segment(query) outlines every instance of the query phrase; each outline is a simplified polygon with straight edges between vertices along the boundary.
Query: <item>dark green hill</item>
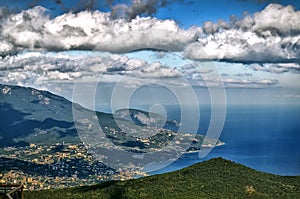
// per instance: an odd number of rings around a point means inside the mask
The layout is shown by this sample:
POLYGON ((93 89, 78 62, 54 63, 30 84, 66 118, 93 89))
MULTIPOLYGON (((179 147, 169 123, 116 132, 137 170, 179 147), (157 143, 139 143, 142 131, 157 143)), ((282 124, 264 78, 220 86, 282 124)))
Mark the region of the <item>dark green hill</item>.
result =
POLYGON ((273 198, 300 198, 300 176, 295 177, 274 175, 256 171, 252 169, 236 163, 220 158, 216 158, 205 162, 199 163, 181 170, 169 173, 125 181, 115 181, 107 182, 92 186, 88 186, 58 190, 50 190, 26 192, 25 198, 39 199, 50 198, 58 198, 65 199, 70 198, 74 199, 87 198, 148 198, 176 198, 180 199, 187 198, 273 198))

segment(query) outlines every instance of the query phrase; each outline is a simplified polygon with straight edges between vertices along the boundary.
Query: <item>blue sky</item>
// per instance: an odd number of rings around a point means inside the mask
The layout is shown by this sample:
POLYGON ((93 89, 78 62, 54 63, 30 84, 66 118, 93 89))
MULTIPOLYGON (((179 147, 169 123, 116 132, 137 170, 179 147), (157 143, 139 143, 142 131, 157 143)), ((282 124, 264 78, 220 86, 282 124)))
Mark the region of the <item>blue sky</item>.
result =
MULTIPOLYGON (((10 13, 1 8, 2 22, 0 29, 0 70, 0 83, 14 84, 48 90, 72 100, 72 84, 78 81, 86 83, 88 87, 97 81, 101 82, 106 93, 112 93, 111 85, 125 78, 132 78, 123 84, 125 90, 135 86, 156 82, 177 88, 173 92, 178 92, 187 85, 196 88, 198 97, 202 95, 199 88, 208 87, 226 88, 228 103, 258 103, 267 104, 282 103, 299 103, 300 95, 300 26, 300 1, 283 0, 279 1, 246 0, 192 1, 146 0, 120 1, 44 0, 16 1, 0 1, 0 6, 9 8, 10 13), (231 21, 232 15, 236 16, 235 21, 231 21)), ((76 98, 80 102, 89 106, 85 98, 76 98)), ((140 99, 145 102, 149 100, 140 95, 140 99)), ((111 99, 106 97, 107 104, 111 99)), ((158 95, 162 95, 158 88, 158 95)), ((165 93, 165 100, 169 97, 165 93)))
MULTIPOLYGON (((161 19, 175 19, 182 27, 187 28, 193 25, 200 25, 206 21, 211 21, 215 22, 220 19, 228 21, 230 20, 230 16, 234 15, 241 18, 245 12, 251 14, 261 10, 270 3, 279 3, 282 5, 292 5, 299 10, 300 6, 300 1, 296 0, 230 0, 213 0, 209 1, 195 0, 183 0, 179 1, 168 1, 169 3, 165 7, 158 8, 157 13, 153 14, 153 16, 161 19)), ((17 0, 9 1, 1 0, 0 5, 18 11, 31 8, 37 5, 40 5, 50 10, 51 16, 55 17, 69 11, 81 11, 91 4, 88 2, 94 2, 92 6, 91 6, 93 10, 99 10, 105 12, 110 12, 111 8, 107 4, 105 0, 93 0, 95 1, 88 0, 86 1, 80 0, 17 0), (56 2, 61 2, 61 4, 56 2)), ((123 0, 119 1, 113 1, 113 5, 120 3, 130 4, 130 0, 123 0)))
MULTIPOLYGON (((179 22, 182 26, 186 28, 192 25, 200 25, 206 21, 212 21, 216 22, 221 19, 228 21, 230 20, 230 16, 234 15, 238 17, 243 16, 244 12, 253 13, 261 10, 272 1, 265 1, 261 3, 254 0, 221 0, 203 1, 190 1, 193 3, 176 3, 172 4, 166 8, 160 9, 156 16, 156 17, 165 19, 172 18, 179 22)), ((300 2, 296 0, 292 1, 288 0, 279 2, 283 5, 293 5, 298 9, 300 6, 300 2)), ((273 2, 278 2, 277 0, 273 2)))

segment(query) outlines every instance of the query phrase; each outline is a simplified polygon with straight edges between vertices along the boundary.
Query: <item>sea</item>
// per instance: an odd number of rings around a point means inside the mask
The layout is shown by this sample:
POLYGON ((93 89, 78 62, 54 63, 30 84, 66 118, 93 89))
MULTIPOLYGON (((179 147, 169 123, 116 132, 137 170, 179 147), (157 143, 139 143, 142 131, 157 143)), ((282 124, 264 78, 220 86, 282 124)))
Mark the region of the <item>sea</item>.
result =
MULTIPOLYGON (((227 105, 226 116, 223 130, 219 139, 225 143, 225 145, 213 148, 207 156, 199 159, 198 152, 185 154, 175 161, 166 167, 152 172, 149 174, 156 174, 168 172, 180 169, 196 163, 208 160, 212 158, 219 157, 242 164, 258 171, 287 176, 300 175, 300 105, 287 105, 282 104, 278 105, 227 105)), ((211 111, 211 106, 200 106, 200 119, 198 131, 197 133, 205 135, 210 121, 211 111)), ((168 106, 166 109, 168 114, 168 118, 180 121, 180 110, 178 106, 168 106)))

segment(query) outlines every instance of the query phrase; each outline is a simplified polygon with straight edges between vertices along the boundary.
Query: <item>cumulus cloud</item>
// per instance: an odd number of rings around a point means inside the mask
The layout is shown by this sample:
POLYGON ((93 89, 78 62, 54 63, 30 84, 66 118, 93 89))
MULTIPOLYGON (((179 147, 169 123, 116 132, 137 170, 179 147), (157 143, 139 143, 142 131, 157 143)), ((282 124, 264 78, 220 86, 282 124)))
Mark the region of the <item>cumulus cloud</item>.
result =
POLYGON ((49 50, 63 50, 78 49, 116 52, 121 53, 143 48, 147 48, 164 49, 172 51, 182 51, 186 43, 193 41, 193 35, 195 31, 191 32, 180 29, 174 20, 160 20, 155 18, 147 17, 142 18, 138 17, 129 21, 125 19, 120 19, 112 20, 109 13, 105 13, 97 11, 83 11, 76 14, 72 13, 67 13, 52 19, 47 14, 47 10, 40 6, 35 7, 35 8, 23 11, 17 14, 8 15, 1 25, 0 34, 2 39, 0 47, 1 54, 12 52, 18 49, 32 49, 41 48, 49 50))
POLYGON ((250 67, 254 69, 256 71, 262 71, 274 73, 278 73, 293 72, 300 72, 300 65, 296 63, 267 63, 263 64, 251 64, 250 67))
MULTIPOLYGON (((176 70, 165 66, 157 62, 151 63, 147 63, 146 61, 138 59, 129 59, 128 57, 115 54, 106 55, 94 54, 87 54, 57 53, 29 52, 15 56, 11 56, 0 59, 1 82, 23 85, 37 84, 41 84, 53 81, 58 82, 86 81, 95 82, 100 81, 103 76, 122 76, 142 78, 175 78, 180 77, 180 73, 176 70)), ((114 81, 114 78, 106 78, 110 81, 114 81)))
POLYGON ((249 78, 250 75, 235 77, 229 76, 219 77, 215 70, 204 66, 209 64, 204 63, 190 64, 175 68, 169 66, 163 65, 159 62, 148 62, 141 59, 131 58, 117 54, 98 53, 94 52, 92 53, 73 51, 67 52, 25 52, 14 56, 10 56, 0 59, 0 82, 10 84, 15 84, 29 86, 33 86, 37 88, 42 88, 51 86, 51 84, 61 84, 77 82, 89 83, 94 82, 115 83, 121 80, 124 87, 137 87, 144 84, 158 84, 184 87, 190 85, 207 87, 208 86, 219 87, 223 84, 227 87, 253 87, 258 88, 276 85, 278 81, 266 79, 249 78))
MULTIPOLYGON (((87 9, 91 10, 95 9, 100 6, 100 2, 95 0, 72 0, 72 4, 68 3, 68 1, 64 0, 48 0, 48 4, 49 2, 50 4, 49 8, 57 12, 71 12, 76 13, 87 9)), ((27 1, 21 0, 12 0, 18 5, 22 5, 17 7, 15 6, 14 5, 13 10, 18 10, 22 8, 24 9, 24 7, 28 9, 32 8, 41 4, 45 4, 45 0, 25 0, 27 1)), ((2 1, 1 0, 0 5, 4 7, 11 2, 2 1)))
MULTIPOLYGON (((202 27, 192 27, 186 30, 181 28, 172 20, 162 20, 152 17, 139 17, 140 14, 132 14, 130 21, 126 18, 111 19, 111 13, 87 10, 76 13, 67 13, 53 18, 49 17, 48 12, 45 8, 39 6, 15 14, 1 11, 0 39, 0 56, 12 55, 25 49, 39 49, 60 51, 67 50, 82 50, 105 51, 113 53, 122 53, 142 49, 157 49, 182 53, 185 58, 196 60, 218 60, 247 63, 259 63, 263 68, 265 63, 300 63, 300 11, 296 11, 292 6, 282 6, 278 4, 270 4, 262 11, 244 17, 240 19, 236 18, 228 23, 220 19, 217 23, 205 22, 202 27)), ((132 13, 143 13, 142 9, 151 10, 151 6, 158 7, 168 3, 168 1, 148 0, 142 1, 134 0, 127 9, 133 9, 132 13)))
POLYGON ((198 39, 198 41, 190 44, 186 48, 184 52, 185 56, 192 59, 214 59, 241 62, 299 62, 300 52, 300 11, 295 11, 292 6, 287 6, 285 7, 278 4, 269 4, 263 11, 255 13, 253 16, 249 15, 241 19, 234 19, 228 24, 222 21, 217 23, 207 22, 204 23, 203 29, 207 36, 198 39))
POLYGON ((252 31, 263 34, 285 35, 287 36, 297 34, 295 35, 299 35, 300 31, 300 12, 294 10, 293 6, 287 6, 285 7, 278 4, 271 4, 262 11, 254 14, 253 18, 247 17, 241 21, 241 27, 251 28, 252 31))
POLYGON ((111 12, 111 17, 114 18, 120 18, 133 19, 140 15, 151 16, 156 13, 160 8, 165 7, 169 4, 171 3, 178 2, 182 2, 185 0, 172 0, 174 1, 166 0, 132 0, 130 5, 120 3, 113 5, 114 1, 110 0, 106 2, 111 6, 112 11, 111 12))

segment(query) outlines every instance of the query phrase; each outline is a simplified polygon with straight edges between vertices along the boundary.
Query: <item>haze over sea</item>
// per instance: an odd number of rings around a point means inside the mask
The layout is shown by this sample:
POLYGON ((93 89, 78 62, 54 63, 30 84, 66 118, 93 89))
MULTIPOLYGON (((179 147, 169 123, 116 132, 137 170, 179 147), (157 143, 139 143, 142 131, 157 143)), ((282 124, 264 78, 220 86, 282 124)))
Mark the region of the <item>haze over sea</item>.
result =
MULTIPOLYGON (((220 139, 226 143, 225 145, 216 147, 203 159, 198 159, 198 153, 187 154, 167 167, 152 173, 162 173, 178 169, 215 157, 222 157, 245 165, 257 170, 275 174, 286 175, 300 175, 300 124, 299 120, 300 116, 300 105, 229 105, 227 108, 227 113, 224 127, 220 139)), ((204 134, 208 128, 210 116, 210 107, 201 106, 201 119, 199 124, 198 133, 204 134)), ((180 120, 180 109, 170 106, 167 109, 169 118, 180 120)))

